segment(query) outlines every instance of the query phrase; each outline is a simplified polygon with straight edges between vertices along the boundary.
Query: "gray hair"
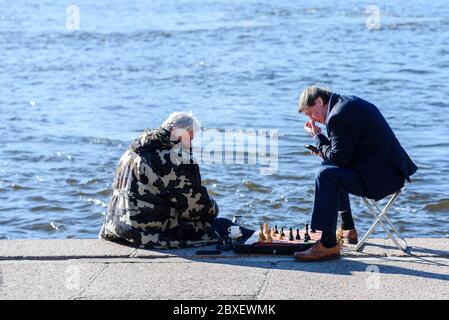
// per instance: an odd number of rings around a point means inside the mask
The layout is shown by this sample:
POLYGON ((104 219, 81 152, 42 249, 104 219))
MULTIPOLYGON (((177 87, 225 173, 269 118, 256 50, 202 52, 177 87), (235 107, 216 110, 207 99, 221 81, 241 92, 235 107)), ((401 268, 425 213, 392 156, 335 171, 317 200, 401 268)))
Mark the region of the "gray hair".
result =
POLYGON ((193 115, 191 111, 187 112, 175 112, 171 113, 165 121, 161 124, 161 128, 163 128, 169 131, 173 129, 180 129, 191 130, 195 131, 199 129, 200 125, 197 119, 193 115))
POLYGON ((300 96, 298 103, 298 112, 303 112, 315 104, 315 100, 319 97, 321 97, 323 101, 324 104, 328 103, 332 94, 332 93, 328 88, 316 86, 309 86, 304 90, 300 96))

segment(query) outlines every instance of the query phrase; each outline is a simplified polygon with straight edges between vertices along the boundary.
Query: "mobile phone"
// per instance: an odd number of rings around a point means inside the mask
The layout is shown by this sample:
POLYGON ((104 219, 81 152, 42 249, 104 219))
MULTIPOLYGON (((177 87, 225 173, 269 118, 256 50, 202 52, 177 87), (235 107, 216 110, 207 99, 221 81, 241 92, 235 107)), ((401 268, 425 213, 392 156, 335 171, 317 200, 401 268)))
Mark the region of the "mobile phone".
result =
POLYGON ((221 251, 219 250, 198 250, 196 253, 196 255, 220 255, 221 253, 221 251))
POLYGON ((305 148, 313 152, 318 153, 320 152, 319 149, 312 145, 304 145, 305 148))

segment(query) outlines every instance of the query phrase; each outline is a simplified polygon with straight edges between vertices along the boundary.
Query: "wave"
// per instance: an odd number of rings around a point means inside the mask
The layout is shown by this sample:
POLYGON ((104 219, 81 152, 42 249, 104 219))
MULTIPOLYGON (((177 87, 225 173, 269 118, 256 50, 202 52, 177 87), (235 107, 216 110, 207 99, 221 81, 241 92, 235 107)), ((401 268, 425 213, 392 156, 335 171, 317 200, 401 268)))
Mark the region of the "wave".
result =
POLYGON ((268 187, 266 187, 260 184, 258 184, 249 180, 244 180, 243 183, 244 185, 248 190, 263 193, 271 193, 272 191, 272 189, 268 187))
POLYGON ((34 188, 21 185, 17 184, 11 184, 10 187, 11 189, 16 190, 34 190, 34 188))
POLYGON ((49 222, 51 223, 36 223, 25 226, 24 229, 26 229, 36 231, 52 232, 57 231, 63 229, 65 229, 64 225, 61 224, 57 224, 53 222, 49 222))
POLYGON ((91 193, 79 190, 77 192, 78 195, 81 196, 88 197, 92 197, 98 195, 104 196, 108 196, 110 195, 112 191, 109 189, 103 189, 105 190, 98 191, 91 193))
POLYGON ((83 200, 83 201, 93 204, 93 205, 103 207, 107 207, 108 205, 107 203, 98 199, 92 198, 87 198, 83 200))
POLYGON ((50 201, 46 198, 42 196, 29 196, 25 198, 26 200, 36 202, 46 202, 50 201))
MULTIPOLYGON (((263 23, 252 20, 242 20, 231 23, 228 21, 206 24, 192 23, 157 29, 143 29, 126 32, 121 32, 113 31, 107 32, 87 31, 71 32, 49 31, 43 32, 37 31, 33 32, 28 30, 26 32, 18 31, 0 31, 0 37, 15 39, 15 43, 19 43, 23 46, 32 47, 30 48, 52 45, 61 44, 61 42, 67 42, 73 45, 79 42, 85 46, 86 42, 95 45, 116 44, 122 46, 128 42, 153 42, 157 40, 164 40, 179 36, 191 34, 212 33, 222 34, 233 31, 240 30, 249 31, 274 27, 272 23, 263 23)), ((87 50, 93 50, 94 48, 87 48, 87 50)))
POLYGON ((430 74, 435 73, 434 71, 430 70, 418 69, 405 68, 397 70, 397 73, 410 73, 418 75, 430 74))
POLYGON ((449 210, 449 199, 442 199, 435 203, 431 203, 426 205, 424 208, 426 210, 433 212, 439 212, 444 211, 447 213, 449 210))
POLYGON ((40 205, 41 206, 36 206, 31 208, 30 210, 33 212, 58 212, 69 211, 69 209, 68 208, 56 206, 40 205))
POLYGON ((435 144, 419 144, 414 146, 417 148, 421 148, 438 147, 445 147, 449 146, 449 143, 437 143, 435 144))
MULTIPOLYGON (((47 135, 44 137, 37 135, 33 135, 31 136, 25 136, 21 138, 23 141, 30 142, 34 142, 48 144, 55 144, 64 146, 69 142, 72 144, 98 144, 112 146, 120 146, 127 145, 127 142, 121 140, 104 137, 86 136, 63 136, 47 135)), ((28 154, 33 154, 29 151, 23 150, 9 150, 10 152, 28 154)), ((59 157, 65 155, 60 152, 58 152, 46 157, 59 157)))

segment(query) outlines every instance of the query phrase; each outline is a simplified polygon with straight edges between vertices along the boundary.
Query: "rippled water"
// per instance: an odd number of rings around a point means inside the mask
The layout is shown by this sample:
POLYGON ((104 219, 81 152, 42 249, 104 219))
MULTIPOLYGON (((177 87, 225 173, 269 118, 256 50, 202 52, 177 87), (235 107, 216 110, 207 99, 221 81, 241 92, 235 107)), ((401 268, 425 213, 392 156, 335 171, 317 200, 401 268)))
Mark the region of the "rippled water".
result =
MULTIPOLYGON (((420 169, 398 202, 397 209, 391 216, 406 236, 449 236, 449 103, 449 8, 445 1, 427 2, 415 1, 353 1, 336 4, 332 1, 231 1, 227 0, 181 1, 112 1, 97 3, 85 0, 75 1, 80 9, 80 31, 66 30, 66 1, 8 1, 0 0, 0 238, 95 238, 105 213, 115 166, 126 147, 144 128, 157 126, 174 110, 192 109, 205 127, 224 129, 279 129, 279 170, 275 175, 261 176, 257 165, 203 165, 202 170, 203 179, 221 207, 221 215, 227 217, 242 213, 247 224, 254 227, 262 220, 287 226, 307 223, 310 218, 318 159, 305 152, 301 145, 311 142, 302 128, 305 117, 296 113, 296 103, 300 89, 315 83, 326 84, 338 93, 358 95, 378 105, 407 151, 420 169), (376 4, 381 11, 380 30, 369 30, 366 26, 366 6, 376 4)), ((353 199, 356 223, 363 232, 372 222, 359 198, 353 199)))

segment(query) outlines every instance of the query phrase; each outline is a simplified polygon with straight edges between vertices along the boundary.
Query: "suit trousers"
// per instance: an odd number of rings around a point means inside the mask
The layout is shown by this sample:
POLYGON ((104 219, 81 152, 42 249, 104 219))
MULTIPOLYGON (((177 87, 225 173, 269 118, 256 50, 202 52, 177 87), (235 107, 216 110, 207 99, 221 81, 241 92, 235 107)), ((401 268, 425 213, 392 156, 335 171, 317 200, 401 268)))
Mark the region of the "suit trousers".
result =
POLYGON ((346 167, 340 167, 333 165, 328 162, 323 160, 322 165, 317 174, 315 182, 315 191, 314 206, 312 215, 311 230, 320 230, 324 232, 335 232, 337 227, 338 211, 351 211, 350 205, 349 194, 360 196, 366 196, 366 191, 361 177, 356 170, 346 167))

